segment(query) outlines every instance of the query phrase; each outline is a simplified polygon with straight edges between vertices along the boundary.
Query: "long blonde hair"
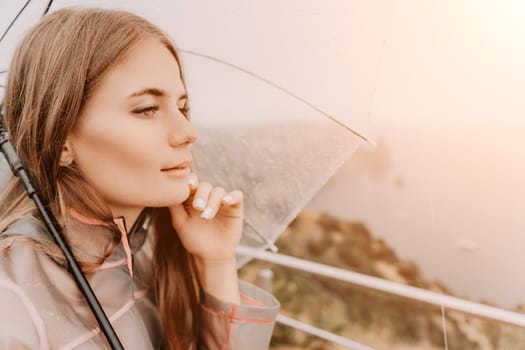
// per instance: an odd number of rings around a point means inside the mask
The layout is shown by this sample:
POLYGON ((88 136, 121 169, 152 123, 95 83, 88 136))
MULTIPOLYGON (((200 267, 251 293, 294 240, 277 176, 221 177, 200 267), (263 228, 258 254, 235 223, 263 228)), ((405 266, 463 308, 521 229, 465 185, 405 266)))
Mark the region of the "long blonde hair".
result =
MULTIPOLYGON (((109 70, 121 61, 132 47, 145 38, 156 38, 169 49, 180 68, 180 61, 174 45, 162 31, 141 17, 122 11, 94 9, 64 9, 45 16, 23 39, 16 51, 11 64, 6 88, 3 113, 6 127, 17 152, 44 200, 48 203, 61 223, 66 220, 66 207, 71 206, 89 216, 106 221, 111 221, 112 215, 108 207, 75 166, 59 166, 60 156, 65 140, 76 123, 85 103, 109 70)), ((167 208, 152 210, 152 228, 154 233, 153 256, 153 271, 155 294, 161 317, 164 333, 170 349, 186 349, 195 346, 198 338, 199 296, 194 265, 191 255, 186 251, 173 229, 167 208)), ((18 178, 13 177, 9 181, 0 203, 0 233, 18 218, 35 209, 18 178)), ((119 240, 116 236, 107 253, 116 248, 119 240)))

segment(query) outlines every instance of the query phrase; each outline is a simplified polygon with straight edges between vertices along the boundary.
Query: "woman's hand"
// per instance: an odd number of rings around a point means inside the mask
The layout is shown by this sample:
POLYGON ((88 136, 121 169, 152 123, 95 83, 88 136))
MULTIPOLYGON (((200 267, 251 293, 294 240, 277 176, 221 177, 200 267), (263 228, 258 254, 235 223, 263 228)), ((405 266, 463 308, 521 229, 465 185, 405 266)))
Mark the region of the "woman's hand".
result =
POLYGON ((199 183, 196 174, 190 174, 190 193, 188 199, 184 202, 169 208, 172 220, 172 224, 187 251, 195 257, 198 277, 201 285, 207 292, 224 301, 240 304, 240 297, 238 284, 235 249, 241 237, 243 222, 243 196, 241 191, 235 191, 228 193, 222 188, 213 186, 207 182, 199 183))
POLYGON ((200 183, 196 175, 191 173, 189 182, 190 194, 185 202, 169 208, 172 219, 172 224, 186 249, 204 264, 220 264, 235 261, 235 249, 241 237, 243 222, 243 197, 242 192, 237 190, 227 193, 223 188, 215 187, 205 182, 200 183))

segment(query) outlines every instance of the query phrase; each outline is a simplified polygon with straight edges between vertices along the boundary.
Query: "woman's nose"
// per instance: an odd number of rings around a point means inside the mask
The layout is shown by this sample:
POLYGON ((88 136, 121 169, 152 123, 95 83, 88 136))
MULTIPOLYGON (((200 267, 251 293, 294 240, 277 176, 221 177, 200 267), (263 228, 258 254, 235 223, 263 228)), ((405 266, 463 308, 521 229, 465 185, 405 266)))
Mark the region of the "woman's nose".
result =
POLYGON ((172 124, 169 136, 169 144, 174 147, 186 144, 190 144, 196 141, 197 137, 197 133, 195 129, 187 118, 183 114, 179 112, 176 118, 177 122, 172 124))

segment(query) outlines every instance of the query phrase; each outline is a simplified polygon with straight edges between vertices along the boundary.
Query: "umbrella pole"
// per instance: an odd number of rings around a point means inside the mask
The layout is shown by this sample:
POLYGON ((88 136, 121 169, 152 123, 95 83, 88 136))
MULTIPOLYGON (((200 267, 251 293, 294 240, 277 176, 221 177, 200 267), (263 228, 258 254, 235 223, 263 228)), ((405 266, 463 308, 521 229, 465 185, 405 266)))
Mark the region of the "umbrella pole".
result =
POLYGON ((3 117, 0 113, 0 149, 7 161, 14 175, 19 177, 23 184, 29 197, 33 200, 47 229, 61 250, 62 250, 74 279, 89 305, 112 349, 116 350, 124 349, 119 339, 108 318, 85 277, 82 272, 69 247, 63 237, 62 231, 54 216, 46 205, 42 201, 36 190, 32 184, 28 174, 9 139, 3 123, 3 117))

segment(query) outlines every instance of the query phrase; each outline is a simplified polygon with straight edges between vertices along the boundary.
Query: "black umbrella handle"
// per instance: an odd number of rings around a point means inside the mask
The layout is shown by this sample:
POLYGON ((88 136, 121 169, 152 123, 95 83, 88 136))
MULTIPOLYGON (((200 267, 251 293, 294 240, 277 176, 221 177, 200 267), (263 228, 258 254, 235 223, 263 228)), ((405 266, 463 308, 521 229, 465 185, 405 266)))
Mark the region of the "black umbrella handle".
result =
POLYGON ((82 272, 69 247, 63 237, 62 231, 54 216, 48 208, 42 201, 32 183, 23 164, 10 141, 7 133, 3 125, 3 119, 0 113, 0 150, 4 155, 14 175, 19 177, 23 184, 29 197, 33 200, 40 214, 41 218, 55 241, 62 251, 65 257, 74 279, 85 298, 98 322, 112 349, 117 350, 124 349, 118 337, 102 307, 82 272))

